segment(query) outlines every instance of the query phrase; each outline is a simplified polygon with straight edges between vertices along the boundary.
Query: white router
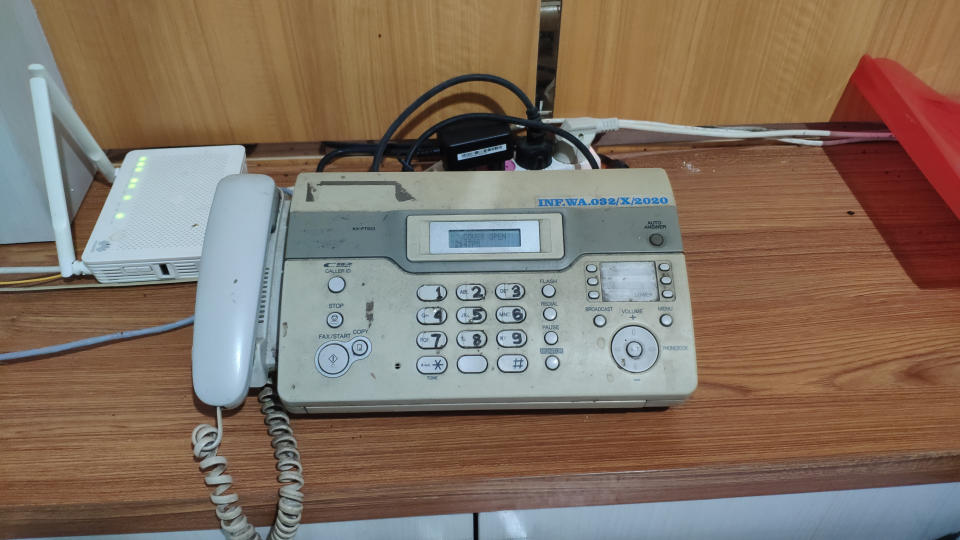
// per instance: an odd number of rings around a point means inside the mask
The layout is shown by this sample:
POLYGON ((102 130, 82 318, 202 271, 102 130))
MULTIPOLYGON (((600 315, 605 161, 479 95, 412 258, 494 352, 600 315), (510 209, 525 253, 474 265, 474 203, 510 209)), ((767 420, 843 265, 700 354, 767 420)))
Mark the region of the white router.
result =
POLYGON ((239 145, 138 150, 127 153, 113 184, 81 259, 99 282, 132 282, 177 279, 197 279, 206 222, 217 184, 225 176, 246 172, 244 147, 239 145))
POLYGON ((61 91, 52 81, 42 65, 33 64, 28 67, 31 74, 30 84, 48 202, 56 241, 58 267, 0 267, 0 274, 60 272, 63 277, 93 274, 99 282, 141 282, 197 278, 206 222, 216 186, 223 177, 246 172, 245 149, 240 145, 139 150, 128 152, 120 169, 116 171, 61 91), (54 126, 54 117, 60 120, 66 131, 82 149, 84 154, 113 185, 81 259, 76 261, 54 126))

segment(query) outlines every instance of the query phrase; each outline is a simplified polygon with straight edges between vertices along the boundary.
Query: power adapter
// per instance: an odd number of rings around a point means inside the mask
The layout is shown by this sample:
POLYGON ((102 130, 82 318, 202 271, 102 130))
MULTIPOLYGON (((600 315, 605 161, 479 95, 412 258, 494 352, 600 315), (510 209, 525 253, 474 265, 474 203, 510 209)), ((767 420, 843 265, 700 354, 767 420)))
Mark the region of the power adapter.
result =
POLYGON ((456 122, 438 131, 438 141, 442 155, 443 168, 448 171, 465 170, 481 167, 485 167, 494 170, 503 170, 505 161, 514 157, 514 140, 508 123, 495 120, 474 119, 456 122))

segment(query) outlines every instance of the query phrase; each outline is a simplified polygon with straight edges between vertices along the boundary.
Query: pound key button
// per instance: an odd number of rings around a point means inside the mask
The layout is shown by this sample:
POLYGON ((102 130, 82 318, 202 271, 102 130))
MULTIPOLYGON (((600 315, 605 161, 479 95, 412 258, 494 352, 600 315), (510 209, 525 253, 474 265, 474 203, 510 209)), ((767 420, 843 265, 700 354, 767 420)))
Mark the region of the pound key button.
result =
POLYGON ((519 373, 525 371, 527 368, 528 362, 525 356, 517 354, 507 354, 499 357, 497 364, 500 371, 506 373, 519 373))

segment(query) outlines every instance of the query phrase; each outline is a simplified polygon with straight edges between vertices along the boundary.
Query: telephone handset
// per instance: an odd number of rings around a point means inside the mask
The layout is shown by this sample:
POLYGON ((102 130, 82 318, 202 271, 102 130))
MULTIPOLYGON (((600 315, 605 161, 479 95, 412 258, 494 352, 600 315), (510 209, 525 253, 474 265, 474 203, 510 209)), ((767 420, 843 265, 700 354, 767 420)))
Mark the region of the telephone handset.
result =
POLYGON ((275 327, 277 302, 270 293, 279 283, 282 242, 289 203, 269 176, 245 174, 225 177, 217 186, 206 226, 197 287, 192 355, 193 389, 202 402, 217 408, 217 427, 201 424, 195 428, 192 437, 195 458, 201 459, 200 469, 208 472, 204 481, 214 490, 211 495, 222 529, 228 538, 260 538, 237 504, 238 494, 230 493, 231 479, 225 473, 227 460, 216 453, 222 437, 222 408, 233 408, 241 405, 250 387, 264 387, 258 397, 271 435, 280 472, 278 479, 281 485, 277 516, 269 538, 293 538, 298 527, 302 510, 302 469, 287 415, 274 399, 268 376, 275 366, 275 346, 266 338, 275 327))
POLYGON ((255 334, 269 237, 274 226, 280 194, 271 178, 263 175, 233 175, 223 179, 217 186, 206 227, 201 260, 201 270, 197 287, 192 355, 193 359, 193 381, 196 394, 203 402, 213 406, 233 408, 241 403, 249 390, 254 356, 255 334))

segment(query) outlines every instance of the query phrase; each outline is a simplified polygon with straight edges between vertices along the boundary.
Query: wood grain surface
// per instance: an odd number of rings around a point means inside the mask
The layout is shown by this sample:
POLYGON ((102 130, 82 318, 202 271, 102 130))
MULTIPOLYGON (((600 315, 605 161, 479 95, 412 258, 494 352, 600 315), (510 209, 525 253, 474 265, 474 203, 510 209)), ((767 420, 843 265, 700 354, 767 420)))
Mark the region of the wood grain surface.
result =
POLYGON ((960 95, 960 2, 953 0, 693 0, 670 2, 655 0, 563 0, 556 93, 556 116, 605 116, 697 124, 720 124, 862 120, 873 120, 868 109, 847 105, 843 115, 832 115, 862 54, 895 59, 937 90, 948 95, 960 95))
MULTIPOLYGON (((960 224, 896 144, 882 143, 821 149, 775 146, 668 149, 620 153, 634 167, 664 167, 672 179, 683 229, 696 327, 700 384, 689 403, 666 411, 638 412, 608 411, 425 414, 295 417, 293 423, 305 463, 306 522, 526 508, 705 498, 952 481, 960 479, 960 224)), ((194 424, 211 421, 211 411, 192 396, 190 361, 191 329, 0 367, 0 537, 214 528, 217 522, 188 442, 194 424)), ((0 342, 3 350, 15 350, 175 320, 193 312, 193 284, 0 294, 0 342)), ((226 417, 223 446, 244 507, 258 526, 270 522, 276 498, 274 462, 254 396, 226 417)), ((250 160, 250 171, 270 174, 290 186, 296 172, 313 168, 316 158, 250 160)), ((80 238, 86 238, 107 189, 97 183, 76 220, 80 238)), ((24 249, 0 249, 0 265, 26 258, 24 249)))
MULTIPOLYGON (((441 80, 467 73, 493 73, 511 80, 532 95, 535 85, 539 6, 537 0, 368 0, 344 2, 333 0, 84 0, 35 0, 35 7, 75 108, 103 148, 121 148, 324 140, 379 139, 396 116, 413 100, 441 80)), ((415 134, 449 115, 483 110, 523 115, 523 108, 510 92, 489 84, 469 84, 449 90, 434 100, 450 106, 440 116, 433 107, 416 116, 410 128, 415 134)))

